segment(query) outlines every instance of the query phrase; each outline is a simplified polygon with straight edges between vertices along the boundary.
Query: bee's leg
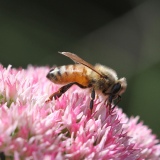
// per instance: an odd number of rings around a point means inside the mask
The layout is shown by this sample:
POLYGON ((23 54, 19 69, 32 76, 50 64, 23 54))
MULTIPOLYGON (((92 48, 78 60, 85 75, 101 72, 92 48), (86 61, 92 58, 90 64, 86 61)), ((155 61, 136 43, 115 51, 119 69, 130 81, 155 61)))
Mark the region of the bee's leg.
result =
POLYGON ((108 98, 106 98, 104 102, 105 105, 107 102, 106 108, 108 108, 109 112, 110 115, 111 111, 111 104, 108 100, 108 98))
MULTIPOLYGON (((111 109, 112 97, 111 98, 110 96, 106 98, 104 102, 104 103, 106 106, 107 109, 108 107, 109 113, 110 115, 111 109), (106 104, 107 102, 107 106, 106 104)), ((105 95, 110 95, 112 93, 108 93, 105 95)))
POLYGON ((115 104, 111 109, 111 110, 115 110, 114 109, 116 106, 121 100, 121 96, 119 95, 118 94, 117 101, 115 104))
POLYGON ((92 111, 95 97, 95 92, 94 88, 92 88, 91 95, 90 108, 91 112, 92 111))
POLYGON ((53 98, 53 96, 55 100, 56 99, 58 98, 64 93, 73 85, 74 85, 74 84, 79 86, 81 88, 87 88, 87 87, 80 84, 76 82, 72 82, 74 83, 70 83, 60 88, 59 89, 57 92, 55 92, 51 95, 49 97, 46 101, 47 102, 51 101, 53 98))
POLYGON ((111 103, 107 104, 107 105, 109 108, 109 115, 110 115, 113 109, 112 108, 111 103))

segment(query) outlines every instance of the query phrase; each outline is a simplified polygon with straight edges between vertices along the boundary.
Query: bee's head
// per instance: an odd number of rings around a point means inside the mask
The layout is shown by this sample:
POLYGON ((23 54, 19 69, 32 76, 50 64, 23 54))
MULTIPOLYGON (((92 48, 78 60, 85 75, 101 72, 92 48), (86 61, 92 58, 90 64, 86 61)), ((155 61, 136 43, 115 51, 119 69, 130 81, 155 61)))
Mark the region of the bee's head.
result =
POLYGON ((116 94, 117 93, 120 95, 124 93, 126 89, 127 85, 126 78, 120 78, 117 83, 113 86, 113 93, 115 89, 116 94), (118 92, 116 92, 116 91, 117 91, 118 92))
POLYGON ((120 98, 120 95, 124 93, 126 89, 127 85, 126 79, 124 78, 122 78, 118 80, 117 83, 116 83, 113 85, 109 94, 109 99, 108 100, 111 105, 112 101, 118 98, 120 98))

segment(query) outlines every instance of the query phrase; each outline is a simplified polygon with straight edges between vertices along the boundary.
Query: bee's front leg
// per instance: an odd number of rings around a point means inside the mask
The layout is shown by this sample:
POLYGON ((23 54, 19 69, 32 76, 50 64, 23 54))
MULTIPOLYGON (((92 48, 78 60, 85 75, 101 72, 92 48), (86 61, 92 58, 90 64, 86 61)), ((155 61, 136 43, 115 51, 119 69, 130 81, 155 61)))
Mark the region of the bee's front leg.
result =
POLYGON ((119 102, 121 101, 121 96, 119 94, 116 99, 117 99, 117 101, 112 108, 112 103, 115 98, 114 99, 114 95, 110 95, 109 99, 105 99, 107 100, 105 102, 108 100, 107 105, 108 108, 109 106, 109 114, 111 114, 111 113, 119 102))
POLYGON ((121 100, 121 96, 119 95, 118 94, 117 101, 111 109, 111 110, 115 110, 114 109, 118 104, 121 100))

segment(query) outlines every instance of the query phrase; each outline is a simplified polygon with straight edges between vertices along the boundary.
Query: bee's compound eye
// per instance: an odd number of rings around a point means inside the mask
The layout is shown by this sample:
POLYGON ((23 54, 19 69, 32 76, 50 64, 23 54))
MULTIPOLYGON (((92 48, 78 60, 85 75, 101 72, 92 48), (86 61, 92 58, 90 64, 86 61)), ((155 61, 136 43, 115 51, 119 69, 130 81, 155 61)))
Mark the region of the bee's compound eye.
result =
POLYGON ((121 84, 120 83, 116 83, 112 88, 111 93, 114 94, 116 94, 119 90, 120 92, 121 86, 121 84))

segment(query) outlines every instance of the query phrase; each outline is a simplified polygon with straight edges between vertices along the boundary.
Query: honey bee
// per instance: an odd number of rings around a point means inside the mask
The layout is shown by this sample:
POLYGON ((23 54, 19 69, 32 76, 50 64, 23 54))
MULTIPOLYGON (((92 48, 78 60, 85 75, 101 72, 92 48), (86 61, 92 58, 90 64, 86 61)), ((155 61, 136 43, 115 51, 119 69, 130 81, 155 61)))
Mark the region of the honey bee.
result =
POLYGON ((121 99, 121 94, 125 92, 127 85, 126 79, 122 78, 118 79, 116 72, 112 69, 108 67, 104 66, 100 64, 95 64, 97 65, 93 66, 75 54, 68 52, 61 52, 59 53, 68 57, 73 60, 76 64, 61 66, 50 70, 46 77, 51 81, 56 84, 64 85, 59 89, 59 90, 51 95, 46 101, 47 102, 52 100, 53 98, 56 99, 58 98, 69 89, 72 85, 76 85, 83 89, 87 88, 91 88, 91 94, 90 109, 92 112, 95 96, 95 92, 100 93, 106 97, 105 100, 105 104, 107 100, 107 106, 109 107, 109 111, 113 110, 116 105, 118 104, 121 99), (117 98, 117 103, 112 107, 111 105, 114 99, 115 101, 117 98))

